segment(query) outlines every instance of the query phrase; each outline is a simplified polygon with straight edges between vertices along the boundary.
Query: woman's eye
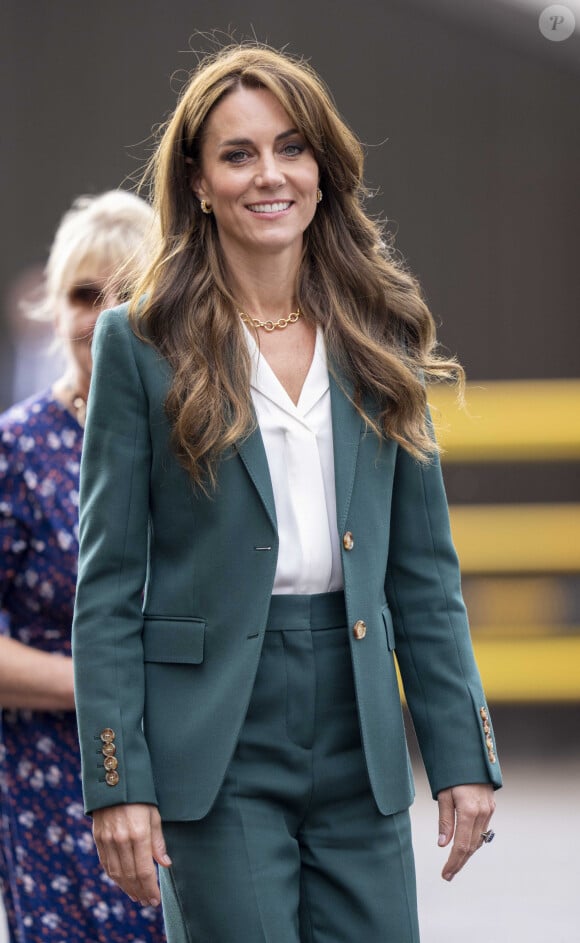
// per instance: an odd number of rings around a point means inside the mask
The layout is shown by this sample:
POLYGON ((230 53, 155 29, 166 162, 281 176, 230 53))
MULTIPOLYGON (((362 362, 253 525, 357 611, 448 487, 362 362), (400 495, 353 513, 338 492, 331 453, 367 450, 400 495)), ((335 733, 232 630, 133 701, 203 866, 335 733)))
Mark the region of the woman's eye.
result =
POLYGON ((238 151, 231 152, 226 155, 226 161, 233 163, 241 163, 247 156, 247 152, 240 150, 236 150, 238 151))
POLYGON ((300 155, 304 150, 304 145, 296 143, 290 143, 285 145, 284 150, 284 154, 291 157, 300 155))

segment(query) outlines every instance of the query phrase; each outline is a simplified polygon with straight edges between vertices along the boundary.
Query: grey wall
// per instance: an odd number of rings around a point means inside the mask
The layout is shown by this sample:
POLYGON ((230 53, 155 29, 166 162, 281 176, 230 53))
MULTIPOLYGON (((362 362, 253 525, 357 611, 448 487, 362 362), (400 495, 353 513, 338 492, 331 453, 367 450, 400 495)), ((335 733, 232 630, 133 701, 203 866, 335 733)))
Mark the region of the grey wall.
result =
MULTIPOLYGON (((580 44, 577 35, 563 43, 548 43, 539 32, 536 17, 495 2, 454 4, 449 0, 372 0, 278 4, 261 0, 211 2, 106 0, 90 5, 79 0, 6 0, 2 16, 2 72, 0 86, 3 121, 0 180, 4 236, 0 265, 0 299, 23 269, 44 260, 56 223, 75 195, 128 183, 147 157, 150 130, 169 113, 184 75, 193 65, 194 30, 236 28, 238 38, 251 35, 308 56, 333 89, 340 110, 368 146, 368 183, 381 189, 370 205, 390 219, 400 250, 420 278, 441 327, 441 339, 464 360, 471 378, 572 376, 578 371, 580 293, 577 258, 580 241, 580 124, 580 44)), ((5 315, 0 324, 0 406, 8 401, 11 379, 10 341, 5 315)))

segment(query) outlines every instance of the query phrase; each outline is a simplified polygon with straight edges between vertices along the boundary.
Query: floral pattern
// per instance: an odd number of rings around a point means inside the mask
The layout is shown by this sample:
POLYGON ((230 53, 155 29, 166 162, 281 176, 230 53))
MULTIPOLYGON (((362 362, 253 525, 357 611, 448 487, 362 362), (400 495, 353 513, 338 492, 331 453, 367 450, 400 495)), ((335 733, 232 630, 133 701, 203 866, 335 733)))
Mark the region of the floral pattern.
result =
MULTIPOLYGON (((47 712, 5 709, 0 716, 0 883, 13 943, 35 943, 49 939, 54 943, 160 943, 165 939, 160 910, 141 907, 123 894, 100 868, 88 820, 83 813, 76 720, 73 712, 47 712)), ((0 633, 48 652, 70 655, 72 614, 78 553, 78 490, 82 429, 63 406, 47 391, 11 408, 0 420, 0 633)))

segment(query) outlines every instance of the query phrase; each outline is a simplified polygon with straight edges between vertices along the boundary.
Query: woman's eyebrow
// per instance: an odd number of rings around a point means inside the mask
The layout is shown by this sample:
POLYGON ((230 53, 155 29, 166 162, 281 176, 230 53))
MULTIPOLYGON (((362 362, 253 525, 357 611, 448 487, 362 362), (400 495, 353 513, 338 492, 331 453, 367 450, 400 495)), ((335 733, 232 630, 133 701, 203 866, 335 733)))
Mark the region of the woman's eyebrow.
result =
MULTIPOLYGON (((248 138, 233 138, 221 142, 220 146, 248 146, 254 142, 248 138)), ((279 141, 300 133, 298 129, 292 128, 283 132, 276 136, 275 141, 279 141)))

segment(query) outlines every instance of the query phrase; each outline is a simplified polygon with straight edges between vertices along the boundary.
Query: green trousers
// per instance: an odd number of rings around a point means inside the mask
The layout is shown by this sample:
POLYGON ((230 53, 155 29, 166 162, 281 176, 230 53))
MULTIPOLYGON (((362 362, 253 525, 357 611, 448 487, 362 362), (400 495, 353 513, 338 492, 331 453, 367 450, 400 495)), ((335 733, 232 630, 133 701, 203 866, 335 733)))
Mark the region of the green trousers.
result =
POLYGON ((387 817, 379 813, 370 790, 360 738, 343 594, 332 593, 313 596, 274 596, 256 681, 238 746, 217 799, 209 814, 202 821, 164 822, 164 834, 173 864, 170 870, 160 869, 168 943, 419 943, 414 865, 408 809, 387 817))

